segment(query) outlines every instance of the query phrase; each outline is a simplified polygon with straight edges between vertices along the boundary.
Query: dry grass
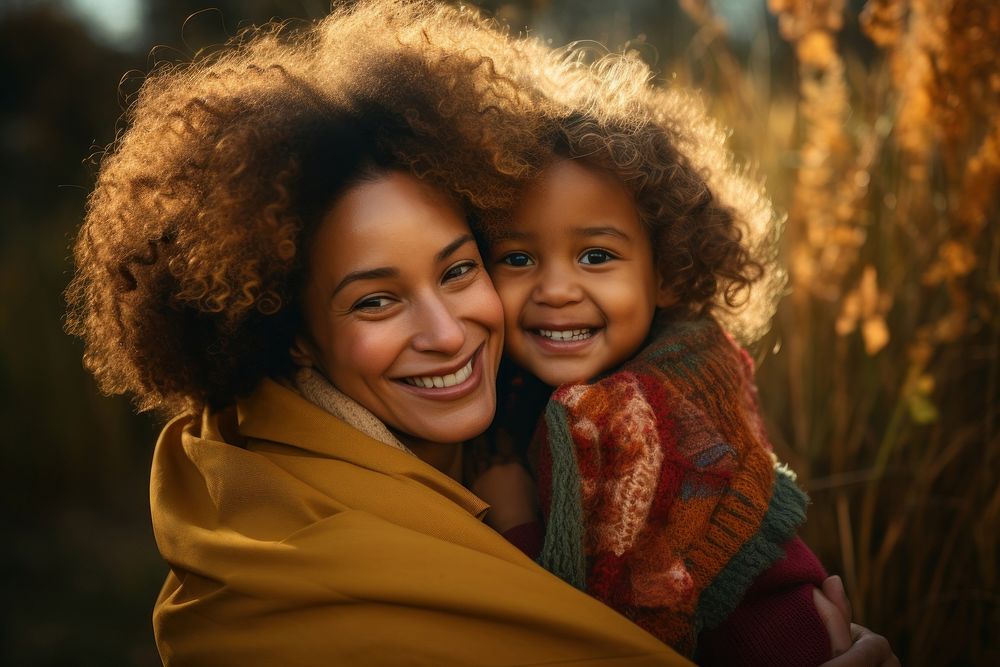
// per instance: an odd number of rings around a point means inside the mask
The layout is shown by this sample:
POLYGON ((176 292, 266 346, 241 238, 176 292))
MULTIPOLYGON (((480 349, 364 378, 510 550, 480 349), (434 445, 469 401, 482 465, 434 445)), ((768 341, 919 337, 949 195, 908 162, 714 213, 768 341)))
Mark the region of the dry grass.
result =
POLYGON ((779 452, 793 463, 814 501, 805 535, 832 570, 844 573, 857 619, 889 637, 905 665, 1000 664, 1000 428, 1000 200, 1000 5, 991 0, 871 0, 859 16, 846 15, 844 0, 770 0, 769 6, 795 55, 798 81, 786 98, 762 85, 761 74, 734 57, 724 30, 706 1, 681 0, 681 6, 702 27, 690 49, 715 64, 694 75, 744 152, 759 162, 779 206, 788 211, 785 241, 792 288, 761 351, 760 387, 779 452), (837 43, 845 22, 857 22, 879 51, 866 62, 837 43))

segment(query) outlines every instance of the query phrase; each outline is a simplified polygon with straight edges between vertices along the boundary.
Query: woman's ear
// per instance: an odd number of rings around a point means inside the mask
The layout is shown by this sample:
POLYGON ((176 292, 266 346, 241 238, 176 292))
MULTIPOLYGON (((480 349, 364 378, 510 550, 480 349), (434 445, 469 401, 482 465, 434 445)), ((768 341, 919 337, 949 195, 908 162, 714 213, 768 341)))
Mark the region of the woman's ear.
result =
POLYGON ((294 364, 298 367, 318 367, 316 361, 316 355, 313 346, 301 336, 296 336, 292 345, 289 349, 289 353, 294 364))

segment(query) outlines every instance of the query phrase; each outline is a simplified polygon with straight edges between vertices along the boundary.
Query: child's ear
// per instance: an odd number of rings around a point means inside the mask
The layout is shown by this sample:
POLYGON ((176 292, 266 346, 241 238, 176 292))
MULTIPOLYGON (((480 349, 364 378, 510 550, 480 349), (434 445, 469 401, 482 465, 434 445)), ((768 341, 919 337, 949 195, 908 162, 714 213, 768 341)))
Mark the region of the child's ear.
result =
POLYGON ((667 283, 663 276, 661 271, 656 270, 656 278, 657 284, 655 297, 656 299, 656 306, 661 309, 670 307, 677 303, 677 298, 672 288, 667 283))
POLYGON ((296 337, 293 343, 289 350, 290 356, 296 367, 318 367, 315 349, 310 342, 305 339, 301 335, 296 337))

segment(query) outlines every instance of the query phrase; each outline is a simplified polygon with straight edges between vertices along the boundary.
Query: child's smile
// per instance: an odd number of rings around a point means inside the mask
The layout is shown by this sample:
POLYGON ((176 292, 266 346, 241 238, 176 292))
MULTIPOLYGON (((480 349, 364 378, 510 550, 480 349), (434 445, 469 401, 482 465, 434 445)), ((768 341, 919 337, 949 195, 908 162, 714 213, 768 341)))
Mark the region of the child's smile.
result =
POLYGON ((640 222, 631 194, 611 175, 569 159, 553 163, 527 192, 514 213, 512 224, 492 245, 490 255, 494 281, 505 309, 506 352, 519 364, 551 386, 584 380, 615 367, 635 354, 647 336, 656 307, 670 303, 655 270, 651 240, 640 222))
POLYGON ((548 340, 559 343, 581 342, 591 339, 595 332, 594 328, 585 328, 581 329, 555 330, 539 329, 536 334, 548 340))
POLYGON ((579 353, 594 343, 603 328, 598 326, 583 326, 552 324, 537 327, 531 326, 526 328, 528 334, 538 339, 533 341, 535 345, 553 354, 564 354, 579 353))

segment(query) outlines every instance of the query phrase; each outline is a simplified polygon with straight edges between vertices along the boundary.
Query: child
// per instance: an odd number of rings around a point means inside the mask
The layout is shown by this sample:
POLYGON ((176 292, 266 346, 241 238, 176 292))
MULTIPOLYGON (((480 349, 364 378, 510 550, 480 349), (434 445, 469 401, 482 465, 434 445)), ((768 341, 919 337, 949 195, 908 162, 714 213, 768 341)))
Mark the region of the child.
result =
MULTIPOLYGON (((819 664, 831 656, 831 639, 814 604, 814 592, 826 575, 816 558, 794 535, 805 516, 806 499, 788 470, 776 464, 758 411, 751 359, 712 317, 717 297, 732 307, 764 270, 741 240, 736 211, 721 204, 711 185, 678 147, 684 140, 660 123, 616 123, 613 119, 574 115, 560 121, 553 148, 555 157, 525 192, 509 221, 490 230, 489 254, 493 278, 505 309, 506 351, 511 361, 553 390, 533 439, 532 453, 546 529, 539 561, 547 568, 616 609, 701 664, 819 664)), ((533 378, 517 377, 514 409, 501 405, 500 426, 515 434, 533 378)))

